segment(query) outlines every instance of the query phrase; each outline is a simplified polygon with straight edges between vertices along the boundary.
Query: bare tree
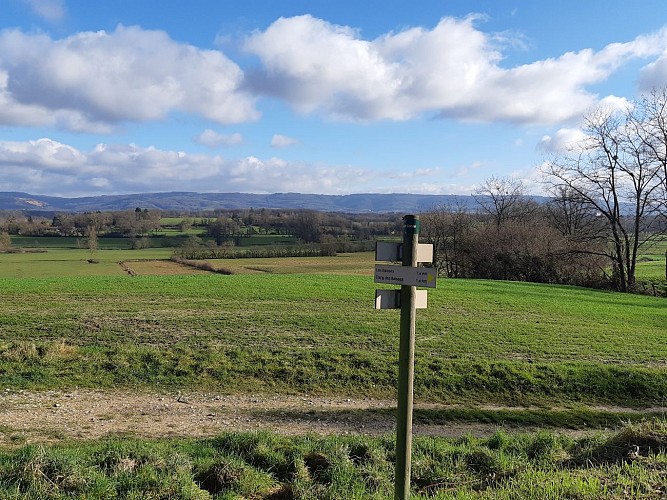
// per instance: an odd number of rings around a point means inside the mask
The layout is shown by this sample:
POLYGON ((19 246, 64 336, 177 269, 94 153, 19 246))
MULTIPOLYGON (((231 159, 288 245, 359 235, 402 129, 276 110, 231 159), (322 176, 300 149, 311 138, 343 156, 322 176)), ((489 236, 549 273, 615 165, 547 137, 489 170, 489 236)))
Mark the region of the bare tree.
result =
POLYGON ((661 90, 653 90, 649 95, 643 96, 639 104, 629 118, 629 124, 638 139, 639 145, 644 148, 643 153, 647 161, 655 162, 657 169, 657 174, 660 180, 660 187, 653 202, 667 208, 667 86, 661 90))
POLYGON ((524 217, 530 213, 532 206, 527 202, 525 186, 521 180, 510 178, 512 177, 498 177, 492 176, 486 180, 473 194, 473 196, 484 212, 490 215, 494 220, 497 230, 500 231, 502 224, 511 220, 518 220, 524 217))
POLYGON ((462 204, 452 207, 445 206, 435 207, 429 211, 421 214, 421 236, 434 246, 434 264, 439 273, 445 272, 449 278, 462 277, 464 272, 464 265, 461 253, 463 242, 473 223, 471 215, 462 204))
POLYGON ((554 194, 565 193, 583 206, 595 211, 596 216, 605 221, 606 235, 610 245, 601 252, 612 260, 614 273, 619 290, 626 291, 632 289, 635 283, 635 269, 639 249, 648 243, 658 235, 658 218, 665 215, 655 200, 661 188, 660 168, 639 132, 648 119, 643 114, 645 110, 638 106, 629 108, 622 113, 600 108, 586 116, 584 122, 585 139, 575 147, 546 163, 547 183, 554 194))
POLYGON ((227 241, 231 241, 240 236, 241 228, 238 222, 225 217, 219 217, 207 226, 207 234, 215 239, 216 245, 221 245, 227 241))
POLYGON ((321 223, 321 214, 312 210, 300 210, 294 214, 290 224, 290 229, 293 235, 307 243, 313 243, 319 241, 322 233, 320 225, 321 223))
POLYGON ((595 232, 591 235, 592 230, 599 224, 594 224, 596 212, 590 206, 579 194, 564 186, 557 186, 553 188, 554 194, 553 198, 546 204, 546 209, 552 224, 564 237, 581 238, 583 234, 586 234, 586 240, 596 236, 595 232))
POLYGON ((597 281, 601 274, 600 258, 586 254, 572 254, 570 238, 554 225, 545 206, 540 209, 530 206, 527 213, 522 212, 502 222, 499 229, 495 220, 478 213, 472 214, 466 211, 464 207, 444 207, 435 208, 421 215, 422 228, 421 235, 425 240, 433 244, 435 249, 434 262, 439 272, 451 278, 461 277, 559 283, 586 284, 597 281))
POLYGON ((87 245, 90 252, 90 256, 91 260, 92 260, 98 248, 98 239, 97 228, 94 224, 90 224, 87 228, 86 232, 87 240, 87 245))

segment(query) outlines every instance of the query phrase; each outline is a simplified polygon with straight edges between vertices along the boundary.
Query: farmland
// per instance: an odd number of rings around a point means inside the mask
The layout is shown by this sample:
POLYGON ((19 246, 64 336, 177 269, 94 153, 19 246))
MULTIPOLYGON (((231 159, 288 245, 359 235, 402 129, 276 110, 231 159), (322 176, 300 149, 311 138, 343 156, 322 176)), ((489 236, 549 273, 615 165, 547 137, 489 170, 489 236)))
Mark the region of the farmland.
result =
MULTIPOLYGON (((169 262, 170 249, 152 248, 142 250, 51 248, 45 253, 0 254, 0 386, 13 394, 95 390, 114 394, 216 394, 226 397, 288 398, 296 397, 391 401, 395 396, 398 334, 398 311, 373 311, 372 253, 289 259, 237 259, 209 261, 234 272, 231 276, 203 272, 169 262)), ((618 441, 647 432, 654 438, 653 451, 663 450, 666 433, 661 420, 624 428, 628 421, 661 416, 667 395, 666 299, 564 286, 495 281, 441 279, 436 290, 429 290, 429 307, 418 312, 415 380, 416 420, 441 426, 479 421, 506 430, 484 437, 465 437, 452 441, 427 436, 417 438, 415 452, 415 495, 484 495, 510 498, 518 491, 533 499, 546 479, 552 499, 577 494, 595 499, 603 492, 622 496, 625 490, 648 495, 664 483, 664 454, 653 455, 651 468, 624 464, 624 456, 607 456, 618 441), (514 435, 522 426, 552 429, 618 429, 594 438, 567 437, 547 431, 514 435), (580 465, 592 457, 596 467, 585 471, 580 465), (513 480, 487 480, 491 473, 513 480)), ((11 426, 1 428, 7 442, 16 444, 0 454, 0 470, 14 470, 0 486, 0 496, 20 483, 35 499, 48 494, 96 495, 93 484, 107 492, 123 490, 122 481, 134 481, 127 492, 172 491, 171 495, 198 498, 197 488, 217 465, 232 474, 206 491, 221 498, 340 498, 343 492, 356 491, 356 498, 387 498, 391 491, 392 437, 284 437, 274 434, 234 434, 176 441, 114 439, 74 444, 68 436, 54 449, 21 444, 31 435, 11 426), (102 475, 61 485, 48 474, 74 476, 111 460, 135 460, 130 471, 111 465, 102 475), (140 483, 142 474, 156 478, 152 486, 140 483), (182 467, 165 460, 167 454, 180 457, 182 467), (321 456, 318 467, 311 464, 312 456, 321 456)), ((371 409, 361 418, 391 416, 389 409, 371 409)), ((660 251, 639 265, 660 263, 660 251)), ((328 419, 333 412, 318 409, 317 418, 328 419)), ((640 451, 648 461, 648 447, 640 451)))
MULTIPOLYGON (((394 391, 398 316, 395 311, 373 311, 372 300, 375 288, 369 277, 303 274, 266 275, 200 276, 75 277, 68 279, 17 279, 0 281, 3 354, 2 365, 5 381, 26 388, 54 388, 80 385, 113 387, 119 384, 148 387, 157 384, 172 387, 235 387, 236 391, 322 392, 364 394, 386 397, 394 391), (52 343, 72 346, 66 360, 41 355, 52 343), (22 375, 25 361, 30 361, 29 376, 22 375), (51 376, 67 366, 66 375, 51 376), (28 346, 43 346, 32 354, 28 346)), ((667 380, 662 369, 667 350, 664 338, 667 313, 663 299, 532 284, 451 279, 429 294, 429 308, 418 315, 416 395, 438 401, 461 401, 529 403, 573 402, 650 405, 667 396, 667 380)))

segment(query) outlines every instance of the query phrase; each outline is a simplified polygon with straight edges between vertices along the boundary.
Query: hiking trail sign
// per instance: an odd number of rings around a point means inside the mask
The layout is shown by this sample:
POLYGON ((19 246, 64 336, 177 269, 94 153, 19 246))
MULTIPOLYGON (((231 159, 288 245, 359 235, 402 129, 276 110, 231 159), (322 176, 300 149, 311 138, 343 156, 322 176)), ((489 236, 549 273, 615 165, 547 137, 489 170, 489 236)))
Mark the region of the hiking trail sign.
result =
POLYGON ((404 223, 403 243, 378 242, 376 248, 375 261, 399 262, 403 265, 375 264, 374 283, 400 285, 400 289, 388 290, 376 290, 375 309, 400 309, 399 368, 396 437, 395 486, 395 500, 408 500, 410 496, 411 455, 414 381, 414 360, 416 308, 425 308, 427 303, 426 290, 416 290, 417 286, 431 288, 436 288, 436 268, 418 267, 419 263, 430 263, 433 259, 433 245, 418 244, 420 225, 419 217, 412 215, 403 216, 404 223))

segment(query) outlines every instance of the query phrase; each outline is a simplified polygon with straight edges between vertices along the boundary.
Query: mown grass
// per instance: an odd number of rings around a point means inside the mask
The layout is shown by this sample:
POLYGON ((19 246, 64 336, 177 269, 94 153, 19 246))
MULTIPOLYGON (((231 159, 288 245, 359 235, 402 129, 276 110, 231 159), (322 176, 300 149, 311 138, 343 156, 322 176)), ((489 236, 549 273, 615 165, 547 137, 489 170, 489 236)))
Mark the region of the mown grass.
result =
MULTIPOLYGON (((110 438, 101 441, 66 443, 49 446, 26 445, 18 449, 0 451, 0 497, 18 499, 75 498, 306 499, 385 499, 393 496, 393 465, 395 454, 393 437, 288 437, 263 433, 225 433, 213 438, 148 441, 110 438)), ((666 494, 667 458, 667 426, 663 419, 628 426, 616 433, 573 438, 544 431, 528 434, 515 434, 499 431, 486 440, 467 436, 455 439, 416 437, 413 444, 411 484, 413 499, 448 498, 538 499, 657 498, 666 494)))
MULTIPOLYGON (((0 385, 23 388, 112 387, 198 387, 233 392, 261 391, 266 392, 395 396, 399 311, 373 310, 374 284, 369 276, 293 275, 265 275, 98 277, 0 280, 0 385)), ((429 308, 418 312, 415 392, 418 399, 442 402, 491 402, 503 404, 613 404, 639 406, 660 405, 667 400, 667 337, 667 308, 663 299, 556 286, 471 280, 440 280, 436 290, 429 290, 429 308)))

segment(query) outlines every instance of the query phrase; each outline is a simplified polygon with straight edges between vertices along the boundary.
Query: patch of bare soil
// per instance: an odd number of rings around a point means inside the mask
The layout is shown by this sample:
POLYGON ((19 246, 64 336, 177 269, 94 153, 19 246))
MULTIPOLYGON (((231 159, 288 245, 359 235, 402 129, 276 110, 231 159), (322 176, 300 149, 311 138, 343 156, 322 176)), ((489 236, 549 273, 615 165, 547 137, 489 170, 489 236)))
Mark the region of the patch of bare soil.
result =
MULTIPOLYGON (((31 392, 6 389, 0 392, 0 445, 22 444, 28 442, 48 442, 63 439, 91 439, 111 435, 130 435, 150 438, 183 436, 188 437, 212 436, 226 431, 268 430, 286 435, 308 434, 350 434, 381 435, 395 432, 395 401, 388 400, 276 395, 223 395, 208 393, 161 394, 124 391, 96 391, 90 390, 31 392)), ((414 434, 457 437, 467 433, 480 437, 489 436, 499 428, 496 424, 461 422, 450 422, 443 424, 414 422, 414 434)), ((446 405, 416 403, 415 408, 446 409, 446 405)))
MULTIPOLYGON (((0 393, 0 444, 22 444, 26 442, 48 442, 66 438, 89 439, 121 434, 153 438, 183 436, 195 437, 212 436, 224 431, 268 430, 289 435, 313 433, 318 434, 356 434, 379 435, 394 432, 394 401, 384 400, 302 396, 220 395, 205 393, 167 394, 80 390, 66 392, 52 391, 40 392, 6 390, 0 393)), ((414 434, 457 436, 469 432, 478 435, 491 435, 497 426, 484 424, 422 425, 415 423, 414 434)))

